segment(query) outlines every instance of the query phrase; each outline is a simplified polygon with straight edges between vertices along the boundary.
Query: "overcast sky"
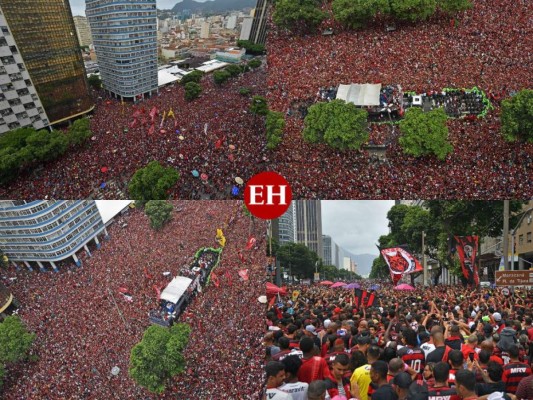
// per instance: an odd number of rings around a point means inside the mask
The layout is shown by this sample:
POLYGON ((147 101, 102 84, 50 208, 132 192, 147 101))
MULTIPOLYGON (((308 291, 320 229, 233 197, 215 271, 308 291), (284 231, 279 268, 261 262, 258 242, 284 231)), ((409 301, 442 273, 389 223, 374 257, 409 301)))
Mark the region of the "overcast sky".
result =
POLYGON ((378 255, 376 244, 380 235, 389 234, 388 221, 386 217, 387 213, 394 204, 394 201, 322 201, 322 228, 323 234, 330 235, 335 242, 344 249, 356 254, 362 254, 364 253, 378 255))
MULTIPOLYGON (((71 7, 73 15, 85 15, 85 0, 69 0, 71 7)), ((157 0, 157 8, 162 9, 170 9, 174 7, 174 5, 182 1, 174 0, 157 0)), ((200 2, 204 2, 207 0, 194 0, 200 2)))

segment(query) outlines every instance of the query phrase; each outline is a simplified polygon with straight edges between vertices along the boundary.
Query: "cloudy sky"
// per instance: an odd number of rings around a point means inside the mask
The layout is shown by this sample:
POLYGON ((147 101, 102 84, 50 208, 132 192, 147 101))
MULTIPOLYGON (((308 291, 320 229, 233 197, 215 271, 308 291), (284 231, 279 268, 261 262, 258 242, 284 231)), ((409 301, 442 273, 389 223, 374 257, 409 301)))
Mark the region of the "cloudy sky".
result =
POLYGON ((322 201, 322 227, 323 233, 331 236, 335 242, 343 248, 355 254, 361 254, 365 253, 378 255, 378 251, 375 244, 380 236, 388 233, 388 221, 386 217, 387 213, 394 204, 394 201, 322 201))
MULTIPOLYGON (((85 0, 69 0, 71 7, 73 15, 85 15, 85 0)), ((176 0, 157 0, 157 8, 162 9, 169 9, 173 8, 175 4, 182 1, 176 0)), ((195 0, 199 2, 203 2, 207 0, 195 0)))

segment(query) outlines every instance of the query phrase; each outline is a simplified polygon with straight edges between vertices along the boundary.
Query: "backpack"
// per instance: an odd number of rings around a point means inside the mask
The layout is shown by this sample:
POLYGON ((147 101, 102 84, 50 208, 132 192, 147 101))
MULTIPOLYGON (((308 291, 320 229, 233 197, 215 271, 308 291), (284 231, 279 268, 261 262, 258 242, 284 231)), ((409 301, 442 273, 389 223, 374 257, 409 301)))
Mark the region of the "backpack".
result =
POLYGON ((503 351, 507 352, 510 346, 517 343, 516 332, 515 330, 509 327, 505 327, 501 332, 500 335, 500 339, 497 346, 503 351))

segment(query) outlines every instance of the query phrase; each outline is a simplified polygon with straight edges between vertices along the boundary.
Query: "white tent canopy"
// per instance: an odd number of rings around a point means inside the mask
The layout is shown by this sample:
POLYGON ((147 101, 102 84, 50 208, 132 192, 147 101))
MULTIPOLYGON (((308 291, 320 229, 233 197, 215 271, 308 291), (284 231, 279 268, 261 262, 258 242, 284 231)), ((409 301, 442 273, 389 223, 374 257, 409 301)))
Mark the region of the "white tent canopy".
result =
POLYGON ((169 284, 162 292, 160 298, 175 304, 177 303, 190 285, 192 281, 192 279, 186 277, 178 276, 172 280, 169 284))
POLYGON ((180 79, 165 70, 160 70, 162 71, 158 71, 158 85, 159 87, 164 86, 170 83, 178 81, 180 79))
POLYGON ((229 63, 223 62, 216 60, 211 60, 206 62, 201 66, 194 69, 207 73, 220 69, 228 65, 229 65, 229 63))
POLYGON ((104 224, 105 224, 127 207, 134 201, 128 200, 96 200, 95 202, 104 224))
POLYGON ((345 101, 348 103, 352 103, 358 106, 380 106, 380 98, 381 84, 352 84, 348 85, 339 85, 336 99, 340 99, 345 101))

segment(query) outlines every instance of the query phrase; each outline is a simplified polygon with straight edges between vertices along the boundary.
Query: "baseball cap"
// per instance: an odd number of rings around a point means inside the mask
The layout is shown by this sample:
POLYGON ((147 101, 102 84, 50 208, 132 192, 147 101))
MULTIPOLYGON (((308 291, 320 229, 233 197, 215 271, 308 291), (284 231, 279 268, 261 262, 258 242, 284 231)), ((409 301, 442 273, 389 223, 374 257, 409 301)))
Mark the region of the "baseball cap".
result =
POLYGON ((316 328, 312 325, 307 325, 305 329, 306 329, 306 331, 310 332, 314 335, 316 336, 317 335, 316 330, 316 328))

